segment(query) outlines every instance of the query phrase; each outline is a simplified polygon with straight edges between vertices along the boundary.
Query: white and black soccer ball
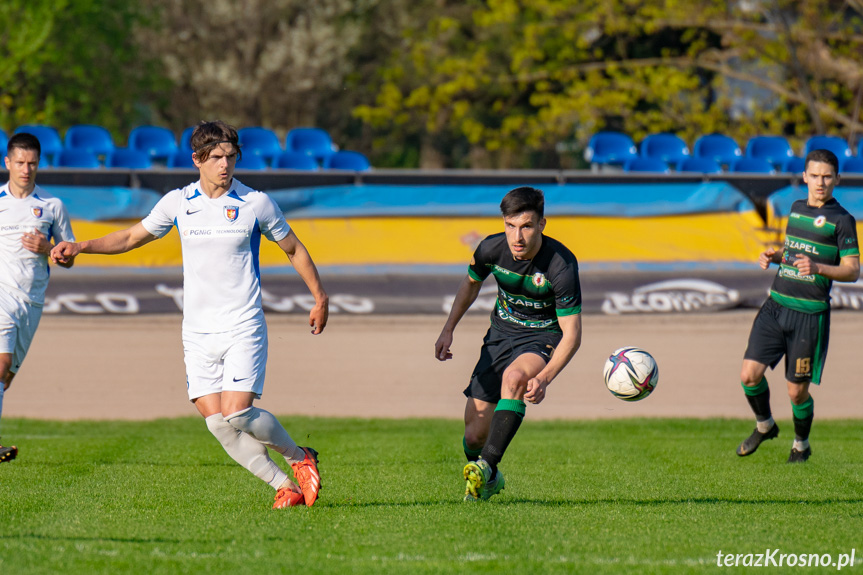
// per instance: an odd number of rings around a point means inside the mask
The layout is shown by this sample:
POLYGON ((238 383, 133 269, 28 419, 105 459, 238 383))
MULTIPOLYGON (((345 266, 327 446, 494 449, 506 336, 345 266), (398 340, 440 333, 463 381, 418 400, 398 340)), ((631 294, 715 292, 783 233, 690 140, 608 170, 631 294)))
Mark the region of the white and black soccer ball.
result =
POLYGON ((640 348, 631 346, 618 349, 609 357, 604 366, 603 375, 606 386, 615 397, 627 401, 637 401, 645 398, 652 393, 658 383, 659 377, 659 371, 655 359, 646 351, 640 348))

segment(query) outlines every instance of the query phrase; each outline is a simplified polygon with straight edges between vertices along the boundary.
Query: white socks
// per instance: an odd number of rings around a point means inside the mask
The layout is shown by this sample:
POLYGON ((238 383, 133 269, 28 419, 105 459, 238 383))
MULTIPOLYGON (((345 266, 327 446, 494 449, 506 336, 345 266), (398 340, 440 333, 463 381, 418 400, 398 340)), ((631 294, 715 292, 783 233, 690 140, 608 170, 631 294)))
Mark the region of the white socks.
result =
POLYGON ((775 424, 774 420, 771 415, 769 419, 762 421, 757 421, 757 430, 761 433, 765 433, 769 431, 775 424))
POLYGON ((281 453, 290 464, 302 461, 305 457, 305 453, 300 449, 280 423, 270 412, 255 407, 251 407, 226 416, 225 420, 237 429, 246 433, 263 444, 281 453))
POLYGON ((270 458, 264 445, 248 435, 237 429, 225 420, 220 412, 205 418, 208 429, 217 439, 231 458, 275 489, 279 489, 288 478, 287 474, 270 458))
POLYGON ((795 438, 792 448, 796 450, 802 452, 809 448, 809 443, 808 439, 804 440, 799 440, 795 438))

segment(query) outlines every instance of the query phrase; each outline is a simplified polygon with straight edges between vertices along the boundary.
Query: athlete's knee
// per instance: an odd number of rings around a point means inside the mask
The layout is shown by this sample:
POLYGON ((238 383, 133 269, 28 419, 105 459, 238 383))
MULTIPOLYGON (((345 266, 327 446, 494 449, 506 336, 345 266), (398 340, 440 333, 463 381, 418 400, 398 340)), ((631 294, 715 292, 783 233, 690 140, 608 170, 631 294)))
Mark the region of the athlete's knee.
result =
POLYGON ((740 381, 747 386, 755 386, 760 383, 764 376, 764 372, 757 366, 753 366, 744 364, 741 370, 740 381))
POLYGON ((216 413, 205 418, 205 422, 210 432, 223 446, 228 447, 237 441, 237 429, 224 419, 221 413, 216 413))
POLYGON ((525 393, 529 378, 522 370, 509 370, 504 373, 502 380, 502 397, 510 398, 522 395, 525 393))
POLYGON ((478 425, 466 426, 464 435, 465 441, 468 447, 473 449, 480 448, 484 445, 488 436, 488 431, 487 427, 482 427, 478 425))
POLYGON ((810 395, 808 391, 808 388, 800 386, 796 386, 788 388, 789 396, 791 403, 795 405, 799 405, 804 403, 809 400, 810 395))
POLYGON ((249 432, 257 415, 255 407, 250 407, 228 414, 224 414, 224 420, 235 429, 240 431, 249 432))

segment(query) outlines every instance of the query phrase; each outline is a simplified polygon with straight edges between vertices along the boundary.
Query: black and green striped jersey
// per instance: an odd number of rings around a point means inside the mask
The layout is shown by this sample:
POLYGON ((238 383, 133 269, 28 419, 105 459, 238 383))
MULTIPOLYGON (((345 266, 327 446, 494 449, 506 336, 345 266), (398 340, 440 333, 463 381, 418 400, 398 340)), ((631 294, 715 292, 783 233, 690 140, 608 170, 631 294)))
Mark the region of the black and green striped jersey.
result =
POLYGON ((771 288, 771 298, 788 308, 808 313, 816 313, 829 309, 832 280, 820 275, 801 276, 793 264, 798 255, 805 255, 815 262, 830 265, 838 265, 842 257, 859 255, 855 218, 833 198, 819 208, 809 206, 806 199, 793 202, 787 225, 785 241, 779 270, 771 288))
POLYGON ((476 250, 468 271, 470 277, 477 281, 483 281, 490 274, 494 275, 498 286, 498 297, 492 315, 492 323, 504 331, 515 332, 534 330, 561 332, 557 317, 581 313, 582 302, 576 257, 560 242, 543 235, 540 249, 534 259, 522 261, 514 259, 507 243, 505 233, 490 235, 482 241, 476 250))

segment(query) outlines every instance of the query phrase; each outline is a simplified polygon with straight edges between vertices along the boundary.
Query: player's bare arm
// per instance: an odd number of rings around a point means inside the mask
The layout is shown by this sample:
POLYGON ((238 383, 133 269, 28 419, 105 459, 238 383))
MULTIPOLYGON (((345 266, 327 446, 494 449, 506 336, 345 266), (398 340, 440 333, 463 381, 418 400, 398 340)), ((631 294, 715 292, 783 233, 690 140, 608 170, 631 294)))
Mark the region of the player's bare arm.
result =
POLYGON ((540 403, 544 399, 546 388, 571 360, 580 347, 582 336, 582 323, 581 314, 559 317, 558 321, 563 335, 551 359, 538 375, 527 382, 527 390, 524 397, 525 401, 536 404, 540 403))
POLYGON ((454 330, 461 319, 476 299, 483 283, 479 282, 467 275, 460 286, 453 302, 449 316, 435 345, 435 357, 440 361, 444 361, 453 357, 450 349, 453 339, 454 330))
POLYGON ((318 335, 323 331, 328 321, 328 297, 322 285, 318 271, 308 251, 291 229, 286 237, 277 243, 286 254, 291 263, 305 283, 315 300, 315 305, 310 312, 309 324, 313 329, 311 334, 318 335))
POLYGON ((859 278, 860 272, 860 267, 859 256, 846 256, 841 258, 839 265, 818 264, 805 255, 798 255, 794 261, 794 265, 798 270, 801 275, 820 275, 834 281, 847 282, 855 282, 859 278))
POLYGON ((781 257, 781 252, 771 247, 766 250, 760 254, 759 259, 759 264, 761 268, 765 270, 768 269, 771 263, 776 264, 780 263, 781 257))
MULTIPOLYGON (((53 245, 44 234, 35 229, 31 232, 26 232, 22 235, 21 242, 23 247, 32 253, 50 255, 53 245)), ((71 268, 75 261, 71 260, 69 262, 54 262, 61 266, 67 268, 71 268)))
POLYGON ((101 238, 74 243, 68 242, 61 242, 52 249, 50 256, 53 261, 61 265, 71 260, 80 253, 97 254, 118 254, 127 252, 144 245, 158 238, 149 233, 140 222, 125 230, 116 231, 101 238))

